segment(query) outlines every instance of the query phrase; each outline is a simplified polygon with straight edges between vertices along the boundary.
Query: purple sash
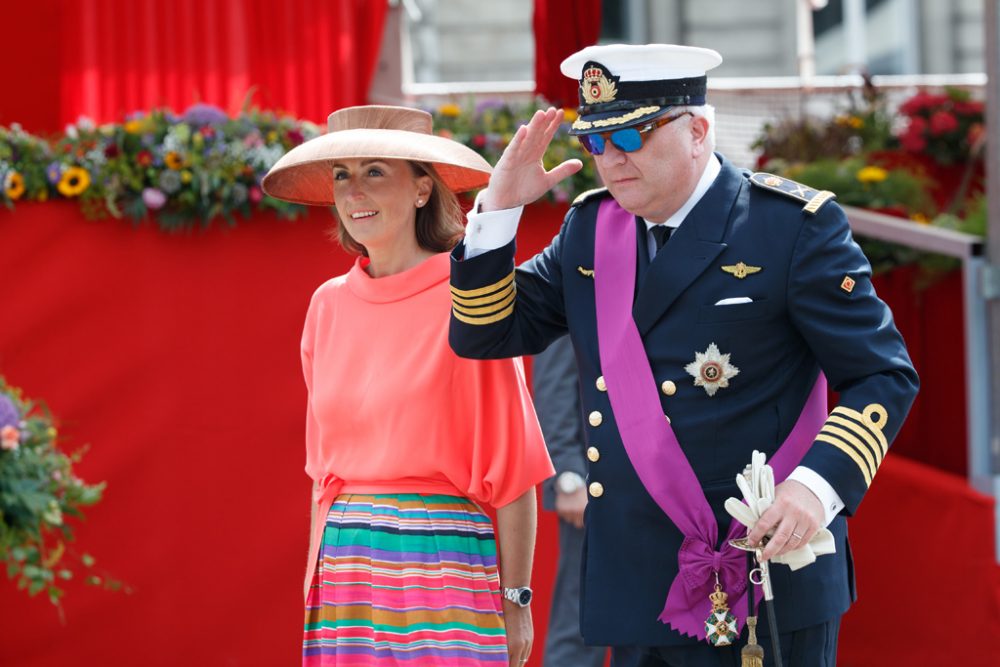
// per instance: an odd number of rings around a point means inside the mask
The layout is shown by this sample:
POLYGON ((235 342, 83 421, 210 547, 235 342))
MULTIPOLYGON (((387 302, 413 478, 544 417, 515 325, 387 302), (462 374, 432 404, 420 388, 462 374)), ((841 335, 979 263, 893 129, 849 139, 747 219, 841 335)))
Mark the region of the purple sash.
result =
MULTIPOLYGON (((600 361, 615 419, 629 460, 649 494, 685 537, 678 555, 679 571, 671 586, 659 620, 683 634, 704 640, 704 622, 712 608, 708 595, 714 590, 716 572, 732 609, 745 609, 747 577, 745 554, 727 544, 746 529, 733 519, 720 552, 715 550, 719 531, 715 517, 669 423, 664 419, 657 388, 642 341, 632 315, 636 268, 636 226, 634 217, 609 198, 602 201, 597 218, 594 267, 595 295, 600 361)), ((786 478, 805 454, 827 417, 825 379, 821 372, 791 433, 769 462, 774 471, 776 484, 786 478)))

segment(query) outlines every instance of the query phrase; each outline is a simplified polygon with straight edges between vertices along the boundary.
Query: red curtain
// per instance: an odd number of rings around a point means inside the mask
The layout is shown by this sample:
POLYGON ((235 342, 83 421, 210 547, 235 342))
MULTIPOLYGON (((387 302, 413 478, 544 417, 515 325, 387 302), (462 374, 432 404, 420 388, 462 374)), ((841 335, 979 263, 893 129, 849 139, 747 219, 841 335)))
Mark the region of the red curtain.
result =
POLYGON ((578 50, 596 43, 600 34, 601 22, 601 0, 534 0, 533 24, 535 39, 535 69, 536 93, 559 107, 578 107, 578 83, 561 74, 559 66, 564 59, 578 50))
POLYGON ((129 112, 165 105, 179 111, 196 102, 210 103, 235 113, 252 91, 254 103, 263 108, 277 109, 320 123, 333 109, 365 102, 380 48, 387 3, 383 0, 180 0, 78 0, 74 2, 39 1, 16 3, 6 38, 10 52, 20 54, 12 78, 4 83, 0 123, 20 122, 31 131, 54 131, 84 115, 100 123, 119 120, 129 112))

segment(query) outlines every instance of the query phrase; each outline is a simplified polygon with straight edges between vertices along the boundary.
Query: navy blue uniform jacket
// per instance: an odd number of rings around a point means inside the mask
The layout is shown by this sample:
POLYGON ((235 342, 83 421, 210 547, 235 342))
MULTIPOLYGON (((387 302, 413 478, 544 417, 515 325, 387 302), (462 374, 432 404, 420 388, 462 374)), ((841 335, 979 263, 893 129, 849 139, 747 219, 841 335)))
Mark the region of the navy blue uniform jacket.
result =
MULTIPOLYGON (((802 462, 829 482, 847 505, 830 526, 838 551, 794 573, 785 565, 772 566, 778 624, 782 632, 814 625, 845 613, 856 593, 845 516, 855 513, 917 392, 918 380, 889 310, 872 289, 870 264, 853 240, 843 210, 831 200, 812 212, 802 204, 818 193, 793 182, 742 171, 722 159, 721 174, 651 263, 648 258, 644 223, 639 219, 637 283, 633 314, 660 391, 661 404, 725 534, 730 518, 722 507, 726 497, 740 497, 734 480, 757 448, 771 456, 791 430, 821 369, 840 399, 802 462), (684 368, 714 343, 739 372, 711 397, 684 368), (717 306, 722 299, 746 299, 751 301, 717 306)), ((587 507, 581 626, 587 644, 661 646, 692 642, 657 620, 675 574, 682 535, 646 492, 626 456, 603 383, 596 328, 593 269, 596 213, 604 191, 575 201, 557 235, 545 250, 514 270, 514 243, 465 261, 461 243, 453 254, 450 344, 462 357, 495 358, 538 353, 568 329, 579 365, 588 446, 593 447, 587 482, 593 492, 587 507)))

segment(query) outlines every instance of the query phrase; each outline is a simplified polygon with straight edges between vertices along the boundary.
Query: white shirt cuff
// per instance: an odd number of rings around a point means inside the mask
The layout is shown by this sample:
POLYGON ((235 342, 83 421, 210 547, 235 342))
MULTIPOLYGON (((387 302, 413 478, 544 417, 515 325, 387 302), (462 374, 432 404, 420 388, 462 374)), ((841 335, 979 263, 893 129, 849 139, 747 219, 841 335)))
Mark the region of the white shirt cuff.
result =
POLYGON ((826 480, 812 469, 802 466, 797 466, 787 478, 796 481, 807 487, 823 504, 825 519, 824 527, 828 526, 837 515, 845 506, 840 496, 826 480))
POLYGON ((480 198, 485 191, 481 191, 477 196, 472 209, 467 216, 468 221, 464 240, 465 248, 464 259, 470 259, 489 251, 505 246, 515 238, 520 218, 523 211, 523 206, 489 212, 479 212, 480 198))

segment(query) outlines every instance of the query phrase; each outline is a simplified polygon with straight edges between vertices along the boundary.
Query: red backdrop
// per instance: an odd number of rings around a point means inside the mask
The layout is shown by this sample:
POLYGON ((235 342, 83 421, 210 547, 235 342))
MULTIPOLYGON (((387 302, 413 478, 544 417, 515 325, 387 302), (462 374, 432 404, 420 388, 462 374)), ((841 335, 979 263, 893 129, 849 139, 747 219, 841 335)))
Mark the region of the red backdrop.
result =
POLYGON ((251 91, 258 106, 282 111, 320 123, 336 108, 365 103, 381 44, 387 2, 383 0, 175 0, 167 3, 153 0, 34 0, 4 6, 4 25, 17 27, 5 32, 5 52, 18 55, 0 87, 0 126, 18 122, 32 132, 52 132, 84 115, 100 123, 120 120, 129 112, 164 106, 180 111, 196 102, 212 103, 235 114, 251 91))
MULTIPOLYGON (((93 445, 78 471, 85 480, 109 482, 105 498, 78 528, 78 542, 103 568, 132 587, 131 594, 110 593, 77 585, 68 586, 65 628, 46 600, 28 598, 0 580, 0 664, 24 667, 67 665, 297 665, 301 628, 301 579, 307 540, 309 484, 303 472, 303 388, 297 355, 300 329, 310 294, 325 279, 346 270, 351 260, 325 239, 328 217, 323 211, 295 224, 262 217, 233 229, 172 235, 118 221, 84 222, 72 203, 23 204, 13 213, 0 211, 0 371, 32 397, 45 399, 61 421, 65 447, 93 445)), ((857 518, 853 520, 861 599, 844 621, 842 665, 926 664, 933 653, 965 665, 990 664, 997 650, 994 642, 969 640, 969 623, 979 637, 1000 636, 997 571, 992 552, 992 501, 968 490, 964 480, 891 455, 857 518), (924 623, 929 632, 925 641, 911 638, 924 623)), ((956 301, 959 284, 946 281, 915 297, 902 275, 885 290, 924 379, 923 403, 912 416, 908 448, 944 458, 963 451, 962 424, 961 404, 944 399, 963 383, 951 364, 938 368, 937 358, 960 359, 961 327, 930 326, 941 319, 925 306, 956 301)), ((554 516, 541 514, 534 582, 540 595, 534 608, 537 641, 531 666, 540 664, 557 548, 554 516)), ((530 206, 519 237, 521 260, 541 248, 556 231, 563 208, 530 206)))
POLYGON ((536 0, 533 9, 533 29, 535 40, 535 92, 557 106, 574 108, 578 105, 578 82, 563 75, 558 67, 565 58, 583 48, 597 43, 601 28, 601 0, 536 0))

